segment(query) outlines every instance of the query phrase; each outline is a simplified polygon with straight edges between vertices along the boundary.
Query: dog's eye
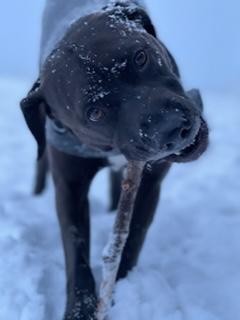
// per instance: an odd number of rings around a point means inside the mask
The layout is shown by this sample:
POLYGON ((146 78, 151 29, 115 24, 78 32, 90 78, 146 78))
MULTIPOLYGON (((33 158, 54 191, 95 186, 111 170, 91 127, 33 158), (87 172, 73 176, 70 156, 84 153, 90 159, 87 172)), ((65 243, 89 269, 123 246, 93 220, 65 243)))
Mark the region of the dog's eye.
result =
POLYGON ((97 122, 103 119, 101 118, 104 118, 105 114, 103 110, 99 108, 93 107, 95 108, 90 108, 87 113, 88 119, 93 122, 97 122))
POLYGON ((144 67, 147 62, 148 58, 146 52, 142 50, 138 52, 135 56, 134 60, 136 65, 141 68, 144 67))

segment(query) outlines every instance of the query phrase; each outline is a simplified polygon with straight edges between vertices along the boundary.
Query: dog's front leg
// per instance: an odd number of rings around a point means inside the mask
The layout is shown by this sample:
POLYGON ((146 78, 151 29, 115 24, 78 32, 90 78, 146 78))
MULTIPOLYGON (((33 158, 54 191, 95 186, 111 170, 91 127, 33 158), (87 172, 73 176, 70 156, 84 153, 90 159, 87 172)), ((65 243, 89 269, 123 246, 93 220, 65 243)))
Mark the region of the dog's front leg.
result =
POLYGON ((161 183, 168 171, 170 167, 170 163, 163 163, 161 164, 153 164, 150 170, 148 170, 148 166, 145 167, 141 184, 138 193, 137 198, 135 203, 133 215, 131 223, 129 236, 124 250, 121 262, 118 273, 118 279, 124 278, 127 274, 136 264, 142 247, 147 234, 148 229, 152 222, 159 198, 161 183))
POLYGON ((103 160, 85 159, 68 155, 58 151, 50 146, 50 161, 56 192, 56 202, 59 221, 60 223, 65 255, 66 265, 67 287, 67 303, 65 316, 64 320, 90 320, 95 319, 94 315, 96 307, 95 282, 90 268, 89 259, 90 236, 89 225, 89 215, 88 192, 91 181, 98 170, 104 165, 103 160))

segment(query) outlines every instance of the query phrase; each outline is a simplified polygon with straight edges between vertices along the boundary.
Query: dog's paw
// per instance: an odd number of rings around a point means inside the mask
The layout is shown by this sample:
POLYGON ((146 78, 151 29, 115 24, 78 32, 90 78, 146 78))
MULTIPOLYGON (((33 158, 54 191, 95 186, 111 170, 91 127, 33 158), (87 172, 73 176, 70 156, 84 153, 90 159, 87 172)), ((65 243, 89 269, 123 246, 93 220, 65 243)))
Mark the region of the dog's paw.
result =
POLYGON ((92 295, 83 295, 79 297, 78 297, 72 305, 66 312, 64 318, 64 320, 96 320, 96 297, 92 295))

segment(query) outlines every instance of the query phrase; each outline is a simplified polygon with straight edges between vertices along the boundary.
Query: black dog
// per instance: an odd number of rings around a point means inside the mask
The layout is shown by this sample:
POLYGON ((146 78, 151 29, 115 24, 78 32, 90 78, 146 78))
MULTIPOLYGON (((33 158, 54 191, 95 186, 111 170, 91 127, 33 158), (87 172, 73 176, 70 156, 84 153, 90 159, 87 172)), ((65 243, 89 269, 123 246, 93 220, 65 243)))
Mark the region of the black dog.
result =
MULTIPOLYGON (((123 255, 117 279, 124 277, 135 266, 158 202, 161 182, 173 162, 185 162, 197 159, 207 149, 208 131, 206 123, 202 117, 202 102, 197 89, 186 93, 182 87, 177 66, 172 56, 166 48, 158 39, 150 19, 142 7, 133 2, 119 1, 78 19, 70 26, 62 39, 56 41, 54 49, 45 59, 43 52, 41 70, 39 78, 28 95, 20 104, 28 126, 38 143, 38 156, 40 160, 47 144, 51 170, 55 185, 57 210, 61 227, 66 261, 67 283, 67 302, 65 319, 95 319, 96 300, 95 285, 89 262, 89 215, 88 192, 91 181, 97 172, 118 158, 146 161, 146 166, 135 206, 130 233, 123 255)), ((114 195, 116 204, 119 194, 119 188, 116 185, 114 195)), ((119 181, 119 176, 115 174, 115 180, 119 181)))

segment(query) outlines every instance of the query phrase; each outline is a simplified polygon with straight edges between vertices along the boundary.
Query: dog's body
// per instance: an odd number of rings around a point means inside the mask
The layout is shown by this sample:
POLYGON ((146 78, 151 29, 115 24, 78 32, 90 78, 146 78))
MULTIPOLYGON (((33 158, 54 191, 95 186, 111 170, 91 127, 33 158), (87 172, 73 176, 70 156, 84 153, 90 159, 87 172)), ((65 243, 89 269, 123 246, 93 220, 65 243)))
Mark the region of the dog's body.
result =
POLYGON ((47 57, 52 51, 56 45, 58 41, 62 39, 63 34, 66 32, 70 25, 80 18, 84 16, 98 11, 108 4, 108 0, 80 0, 82 1, 75 0, 71 0, 67 1, 63 0, 47 0, 45 6, 44 15, 43 13, 42 32, 41 48, 40 59, 42 65, 47 57))
MULTIPOLYGON (((129 236, 124 251, 117 279, 124 277, 136 264, 149 227, 153 219, 159 196, 161 183, 173 162, 191 161, 199 157, 207 147, 207 126, 201 115, 201 100, 197 91, 185 92, 182 88, 176 63, 164 45, 157 40, 154 28, 149 17, 137 1, 121 1, 109 5, 107 0, 84 0, 79 7, 79 0, 48 0, 44 16, 41 55, 41 63, 40 77, 33 87, 28 96, 21 104, 26 121, 38 143, 39 159, 43 154, 47 143, 48 156, 56 190, 56 201, 65 252, 67 280, 67 304, 65 318, 75 320, 82 319, 86 320, 95 319, 96 300, 95 285, 89 262, 89 215, 88 192, 91 181, 100 169, 111 164, 116 157, 145 161, 146 165, 134 208, 129 236), (47 125, 45 130, 46 116, 47 125)), ((119 196, 119 173, 113 175, 113 202, 115 207, 119 196)), ((40 171, 44 170, 40 160, 40 171)))

